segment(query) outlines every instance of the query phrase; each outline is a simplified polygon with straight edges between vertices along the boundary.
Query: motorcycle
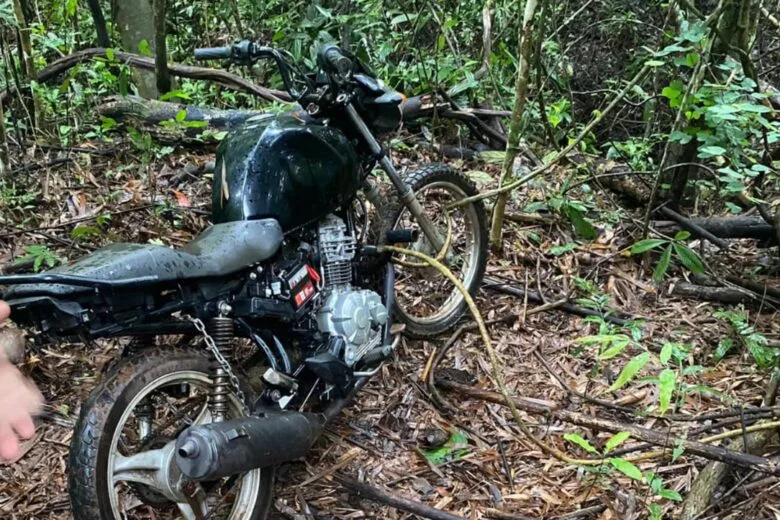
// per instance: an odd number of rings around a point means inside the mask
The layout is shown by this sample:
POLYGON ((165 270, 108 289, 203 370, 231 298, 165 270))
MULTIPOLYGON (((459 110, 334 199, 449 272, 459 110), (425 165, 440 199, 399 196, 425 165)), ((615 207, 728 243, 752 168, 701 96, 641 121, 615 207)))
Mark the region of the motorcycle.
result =
POLYGON ((75 520, 118 520, 128 518, 265 519, 271 505, 275 467, 306 455, 324 428, 391 358, 399 337, 394 322, 405 326, 404 334, 428 338, 453 327, 465 309, 464 299, 443 277, 392 258, 380 246, 395 243, 442 258, 474 294, 485 272, 488 242, 484 210, 480 201, 452 204, 478 194, 472 181, 447 165, 429 164, 402 177, 375 136, 398 129, 403 120, 403 96, 386 86, 362 60, 332 44, 319 48, 316 72, 303 73, 283 51, 245 41, 227 47, 196 49, 195 58, 249 65, 266 58, 274 61, 287 91, 299 106, 286 112, 253 117, 231 132, 217 147, 212 200, 212 226, 179 250, 151 244, 111 244, 71 264, 39 274, 0 276, 15 321, 49 339, 129 338, 81 409, 70 450, 68 485, 75 520))

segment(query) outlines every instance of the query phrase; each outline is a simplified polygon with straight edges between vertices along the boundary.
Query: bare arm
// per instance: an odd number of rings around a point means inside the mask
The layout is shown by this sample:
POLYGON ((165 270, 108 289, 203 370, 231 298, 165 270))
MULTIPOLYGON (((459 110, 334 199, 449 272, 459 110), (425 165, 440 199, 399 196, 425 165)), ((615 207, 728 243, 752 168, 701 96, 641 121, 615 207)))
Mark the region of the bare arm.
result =
MULTIPOLYGON (((8 362, 5 350, 0 347, 0 460, 14 460, 19 454, 19 440, 32 437, 35 432, 35 428, 32 417, 40 409, 42 402, 41 394, 33 384, 24 378, 14 365, 8 362)), ((0 324, 10 315, 10 309, 5 302, 0 301, 0 324)))

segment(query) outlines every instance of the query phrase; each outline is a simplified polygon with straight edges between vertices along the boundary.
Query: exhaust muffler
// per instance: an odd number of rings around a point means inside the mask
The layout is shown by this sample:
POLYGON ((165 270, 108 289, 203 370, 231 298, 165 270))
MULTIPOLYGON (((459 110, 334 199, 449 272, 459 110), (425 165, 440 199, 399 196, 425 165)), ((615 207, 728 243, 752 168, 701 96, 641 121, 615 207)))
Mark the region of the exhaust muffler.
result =
POLYGON ((184 475, 193 481, 211 481, 260 468, 273 466, 304 457, 309 451, 321 432, 326 420, 325 415, 288 411, 280 411, 234 420, 190 427, 177 437, 175 461, 184 475))

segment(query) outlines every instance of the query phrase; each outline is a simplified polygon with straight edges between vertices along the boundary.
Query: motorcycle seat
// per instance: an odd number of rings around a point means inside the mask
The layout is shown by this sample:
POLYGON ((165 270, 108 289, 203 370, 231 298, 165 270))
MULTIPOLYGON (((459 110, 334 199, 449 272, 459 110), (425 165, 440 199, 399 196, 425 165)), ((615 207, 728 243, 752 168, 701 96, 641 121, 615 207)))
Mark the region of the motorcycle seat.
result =
MULTIPOLYGON (((123 243, 113 244, 100 249, 70 265, 54 268, 45 274, 73 275, 98 280, 121 281, 156 275, 159 283, 204 278, 217 278, 226 276, 271 257, 277 252, 283 240, 283 232, 277 220, 269 218, 256 220, 220 223, 209 228, 182 249, 175 250, 161 245, 123 243)), ((39 295, 62 296, 91 290, 87 287, 50 283, 12 285, 3 298, 9 301, 39 295)))

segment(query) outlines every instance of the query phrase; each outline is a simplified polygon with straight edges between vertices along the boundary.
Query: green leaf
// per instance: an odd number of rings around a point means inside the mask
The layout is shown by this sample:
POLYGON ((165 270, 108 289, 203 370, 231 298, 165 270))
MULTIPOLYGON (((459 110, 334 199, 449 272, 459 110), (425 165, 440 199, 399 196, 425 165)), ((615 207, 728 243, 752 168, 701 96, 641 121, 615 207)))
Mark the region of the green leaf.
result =
POLYGON ((693 43, 699 43, 706 37, 709 32, 709 27, 704 21, 697 21, 691 24, 686 21, 681 26, 679 39, 682 41, 687 41, 693 43))
POLYGON ((670 245, 664 252, 655 268, 653 275, 653 281, 658 284, 663 278, 670 264, 672 251, 672 246, 670 245))
POLYGON ((586 239, 591 240, 596 238, 598 234, 594 226, 585 218, 583 213, 569 204, 564 208, 564 212, 569 219, 571 221, 575 231, 578 235, 586 239))
POLYGON ((636 243, 632 246, 630 251, 632 255, 640 254, 645 252, 656 248, 662 245, 667 243, 667 241, 662 239, 645 239, 636 243))
POLYGON ((662 520, 663 516, 663 509, 660 505, 656 504, 649 504, 648 509, 650 514, 649 516, 649 520, 662 520))
POLYGON ((692 48, 688 47, 684 47, 677 44, 672 44, 659 51, 654 54, 654 57, 663 57, 674 53, 685 52, 689 51, 692 48))
POLYGON ((664 414, 668 409, 670 405, 672 396, 676 386, 676 371, 669 369, 664 369, 659 376, 659 410, 661 414, 664 414))
POLYGON ((662 348, 659 358, 662 364, 666 365, 671 358, 674 347, 674 345, 670 343, 666 343, 662 348))
POLYGON ((140 53, 145 56, 150 56, 152 55, 149 42, 145 39, 144 39, 139 42, 138 48, 140 53))
POLYGON ((105 52, 106 54, 107 59, 110 61, 114 61, 115 59, 115 50, 112 48, 107 48, 105 52))
POLYGON ((580 246, 575 243, 568 243, 562 246, 555 246, 550 249, 550 253, 556 256, 560 256, 564 254, 572 251, 578 248, 580 246))
POLYGON ((767 347, 754 341, 745 341, 746 345, 759 368, 769 368, 777 366, 780 359, 780 352, 771 347, 767 347))
POLYGON ((597 454, 598 450, 594 447, 584 438, 577 434, 572 433, 568 433, 564 435, 565 439, 572 443, 576 444, 587 452, 597 454))
POLYGON ((663 66, 665 63, 664 61, 656 60, 649 60, 644 64, 649 67, 654 67, 654 68, 663 66))
POLYGON ((713 355, 713 361, 717 362, 721 361, 735 345, 734 339, 727 337, 720 340, 718 345, 713 355))
POLYGON ((684 447, 682 443, 678 443, 673 450, 672 455, 672 462, 675 462, 684 452, 684 447))
POLYGON ((699 157, 704 159, 709 158, 716 156, 721 156, 727 153, 726 149, 719 146, 705 146, 698 149, 699 157))
POLYGON ((676 86, 669 85, 662 90, 661 95, 671 100, 677 99, 682 95, 682 91, 676 86))
POLYGON ((493 177, 489 174, 483 171, 477 170, 472 170, 465 173, 471 179, 478 184, 488 184, 493 182, 493 177))
POLYGON ((611 345, 608 349, 601 353, 600 358, 602 360, 608 360, 613 358, 619 355, 630 343, 630 337, 623 335, 617 335, 610 341, 611 345))
POLYGON ((615 391, 621 388, 631 381, 636 375, 648 362, 650 358, 650 353, 644 352, 628 362, 619 375, 617 379, 609 389, 611 391, 615 391))
POLYGON ((186 110, 179 110, 175 116, 175 120, 180 123, 184 121, 186 119, 187 115, 187 114, 186 110))
POLYGON ((452 431, 450 437, 444 445, 435 449, 421 450, 424 457, 433 465, 438 465, 451 460, 459 459, 469 453, 470 449, 468 445, 469 438, 466 434, 459 430, 452 431))
POLYGON ((693 139, 693 135, 685 132, 679 131, 675 131, 670 134, 669 139, 670 141, 677 142, 684 145, 689 143, 693 139))
POLYGON ((681 501, 682 499, 681 495, 677 492, 673 490, 667 489, 662 489, 659 493, 660 496, 669 500, 677 501, 681 501))
POLYGON ((703 262, 696 252, 684 245, 675 243, 673 246, 677 257, 686 268, 695 273, 699 274, 704 272, 705 268, 703 262))
POLYGON ((612 436, 607 442, 605 446, 604 453, 606 454, 610 452, 619 446, 623 443, 632 435, 628 432, 619 432, 612 436))
POLYGON ((691 233, 687 231, 683 230, 676 233, 674 239, 678 241, 684 241, 690 238, 691 237, 691 233))
POLYGON ((160 96, 160 101, 167 101, 173 99, 191 100, 193 98, 189 94, 181 90, 172 90, 160 96))
POLYGON ((629 477, 638 481, 643 481, 643 476, 640 470, 632 463, 626 460, 618 458, 612 458, 608 460, 612 466, 625 475, 629 477))

